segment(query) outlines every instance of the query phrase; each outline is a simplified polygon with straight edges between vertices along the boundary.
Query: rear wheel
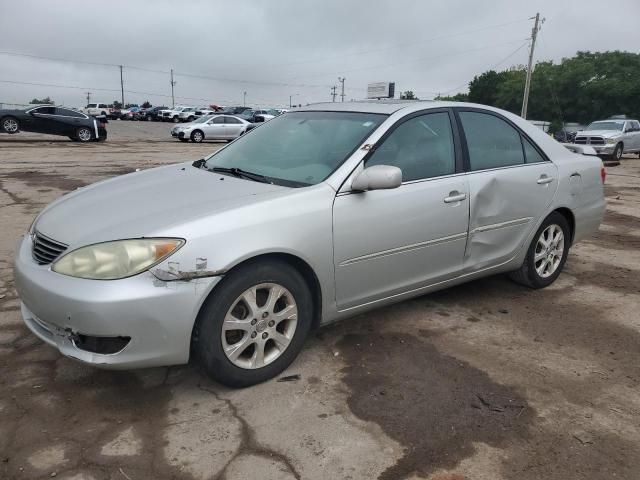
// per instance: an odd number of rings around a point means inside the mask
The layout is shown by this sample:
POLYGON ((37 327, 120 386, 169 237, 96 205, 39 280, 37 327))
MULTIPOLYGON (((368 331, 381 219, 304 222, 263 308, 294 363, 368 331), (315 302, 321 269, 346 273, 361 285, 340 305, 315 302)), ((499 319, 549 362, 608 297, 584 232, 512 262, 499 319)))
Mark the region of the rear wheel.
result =
POLYGON ((173 123, 179 123, 180 120, 178 116, 174 116, 173 119, 173 123))
POLYGON ((553 212, 544 221, 536 233, 530 245, 525 259, 520 269, 510 274, 510 278, 516 282, 535 289, 543 288, 552 284, 557 278, 565 265, 570 245, 570 228, 565 217, 557 212, 553 212))
POLYGON ((234 387, 245 387, 265 381, 277 375, 290 365, 302 348, 311 326, 313 310, 312 297, 301 274, 287 263, 276 261, 265 261, 240 267, 226 276, 206 302, 199 316, 194 338, 197 353, 201 363, 208 375, 223 384, 234 387))
POLYGON ((19 129, 19 123, 17 119, 13 117, 4 117, 2 120, 2 130, 6 133, 13 134, 18 133, 19 129))
POLYGON ((82 127, 77 130, 76 137, 80 142, 89 142, 92 138, 92 134, 90 129, 86 127, 82 127))
POLYGON ((191 139, 194 143, 200 143, 203 141, 204 137, 204 136, 203 132, 199 130, 196 130, 192 132, 190 137, 191 139))

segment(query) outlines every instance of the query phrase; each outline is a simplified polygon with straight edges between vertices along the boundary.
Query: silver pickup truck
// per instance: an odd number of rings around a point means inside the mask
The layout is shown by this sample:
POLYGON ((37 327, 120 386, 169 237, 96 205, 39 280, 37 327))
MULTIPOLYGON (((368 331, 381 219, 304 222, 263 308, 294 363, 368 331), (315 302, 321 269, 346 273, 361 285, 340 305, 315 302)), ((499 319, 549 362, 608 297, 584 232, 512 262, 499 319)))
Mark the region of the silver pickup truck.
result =
POLYGON ((640 153, 640 121, 631 119, 609 119, 591 123, 586 129, 577 133, 574 143, 585 145, 589 145, 595 149, 598 155, 612 157, 618 161, 624 153, 640 153))

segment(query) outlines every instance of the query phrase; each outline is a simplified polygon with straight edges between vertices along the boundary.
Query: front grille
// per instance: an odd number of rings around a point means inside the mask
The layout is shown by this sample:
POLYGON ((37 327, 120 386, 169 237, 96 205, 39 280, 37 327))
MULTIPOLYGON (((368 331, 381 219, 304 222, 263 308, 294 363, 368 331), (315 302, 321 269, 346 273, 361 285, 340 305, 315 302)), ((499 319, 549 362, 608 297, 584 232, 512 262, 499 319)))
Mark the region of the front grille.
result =
POLYGON ((596 137, 580 136, 575 138, 575 143, 578 144, 602 145, 606 144, 605 143, 604 139, 601 137, 596 137))
POLYGON ((35 231, 33 238, 32 253, 34 259, 38 264, 43 265, 50 264, 55 260, 67 249, 67 245, 49 238, 35 231))

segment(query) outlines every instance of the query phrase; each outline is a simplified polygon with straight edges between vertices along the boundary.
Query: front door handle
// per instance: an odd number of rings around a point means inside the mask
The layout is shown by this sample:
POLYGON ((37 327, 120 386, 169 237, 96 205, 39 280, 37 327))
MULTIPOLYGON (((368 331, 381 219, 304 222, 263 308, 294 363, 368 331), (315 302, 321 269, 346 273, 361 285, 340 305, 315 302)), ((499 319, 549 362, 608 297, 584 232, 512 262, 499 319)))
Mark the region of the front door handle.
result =
POLYGON ((540 176, 541 177, 537 180, 537 184, 543 185, 546 184, 550 183, 555 179, 552 177, 548 177, 548 176, 544 174, 540 176))
POLYGON ((460 193, 457 191, 453 191, 451 192, 450 192, 448 197, 444 198, 444 203, 456 203, 466 199, 466 194, 464 193, 460 193))

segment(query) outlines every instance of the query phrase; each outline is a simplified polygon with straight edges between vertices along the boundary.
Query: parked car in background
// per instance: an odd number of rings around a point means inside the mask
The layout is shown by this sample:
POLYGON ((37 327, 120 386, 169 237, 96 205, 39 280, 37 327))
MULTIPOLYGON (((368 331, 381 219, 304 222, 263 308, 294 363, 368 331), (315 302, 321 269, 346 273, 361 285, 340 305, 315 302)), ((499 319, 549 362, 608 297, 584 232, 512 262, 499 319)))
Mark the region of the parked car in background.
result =
POLYGON ((185 106, 176 106, 175 108, 162 111, 162 121, 170 121, 174 123, 178 123, 181 121, 180 117, 180 113, 187 109, 193 109, 193 107, 185 106))
POLYGON ((214 114, 216 115, 202 117, 189 123, 183 125, 172 127, 171 136, 185 142, 190 140, 198 144, 204 140, 225 140, 230 141, 244 134, 250 124, 246 121, 236 116, 214 114))
POLYGON ((247 109, 237 116, 251 123, 258 123, 266 121, 271 119, 276 116, 269 114, 267 110, 259 109, 247 109))
POLYGON ((179 121, 184 122, 190 122, 194 120, 197 116, 197 108, 195 107, 186 107, 180 111, 178 117, 179 117, 179 121))
POLYGON ((145 367, 187 363, 192 354, 210 376, 229 386, 242 387, 262 382, 279 374, 296 358, 312 328, 450 286, 499 273, 509 273, 514 280, 533 289, 549 286, 559 277, 572 245, 598 230, 605 209, 602 162, 589 146, 571 145, 573 153, 521 117, 492 107, 454 102, 383 103, 374 101, 316 104, 277 117, 206 158, 124 175, 77 190, 46 207, 37 217, 17 248, 14 272, 24 322, 34 334, 69 357, 104 368, 145 367))
POLYGON ((108 117, 111 115, 112 107, 105 103, 90 103, 84 108, 83 113, 89 116, 103 116, 108 117))
POLYGON ((558 141, 562 143, 574 143, 577 132, 582 130, 586 127, 577 123, 565 123, 562 129, 558 131, 554 134, 554 138, 558 141))
POLYGON ((197 107, 195 113, 196 117, 212 115, 217 113, 217 111, 212 109, 209 107, 199 107, 198 109, 197 107))
POLYGON ((248 110, 251 110, 251 107, 242 106, 231 106, 229 107, 225 107, 217 113, 220 113, 234 115, 238 115, 248 110))
POLYGON ((135 106, 122 110, 121 111, 120 119, 123 120, 137 120, 140 113, 141 109, 140 107, 135 106))
POLYGON ((94 140, 102 141, 107 139, 106 123, 107 119, 101 116, 96 118, 69 108, 49 105, 31 106, 25 109, 7 110, 0 110, 0 130, 6 133, 14 134, 20 131, 66 136, 75 141, 86 142, 94 140))
POLYGON ((155 106, 144 110, 141 114, 139 119, 149 121, 156 121, 160 120, 159 116, 161 111, 168 108, 165 106, 155 106))
POLYGON ((575 137, 575 143, 578 144, 591 146, 600 155, 613 158, 618 161, 622 157, 623 153, 640 153, 640 121, 633 119, 624 119, 612 118, 612 119, 597 121, 592 123, 585 129, 577 133, 575 137))

